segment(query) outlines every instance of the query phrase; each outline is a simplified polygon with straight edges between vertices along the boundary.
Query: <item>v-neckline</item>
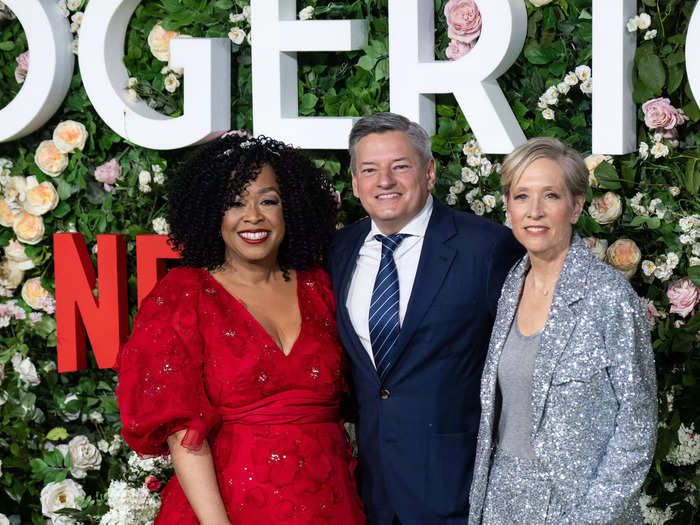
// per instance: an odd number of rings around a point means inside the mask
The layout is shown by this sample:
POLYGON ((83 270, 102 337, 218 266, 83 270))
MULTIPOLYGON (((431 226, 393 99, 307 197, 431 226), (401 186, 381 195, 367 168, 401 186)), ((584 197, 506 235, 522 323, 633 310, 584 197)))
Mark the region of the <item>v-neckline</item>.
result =
POLYGON ((255 316, 245 307, 243 302, 225 288, 223 284, 213 277, 206 269, 202 269, 203 273, 212 281, 232 300, 242 309, 249 318, 280 353, 285 358, 289 358, 294 352, 294 350, 302 336, 304 328, 304 317, 302 307, 301 295, 302 291, 300 271, 296 271, 296 292, 297 304, 300 316, 300 324, 299 333, 289 349, 289 353, 285 353, 283 348, 278 344, 273 336, 269 333, 255 316))

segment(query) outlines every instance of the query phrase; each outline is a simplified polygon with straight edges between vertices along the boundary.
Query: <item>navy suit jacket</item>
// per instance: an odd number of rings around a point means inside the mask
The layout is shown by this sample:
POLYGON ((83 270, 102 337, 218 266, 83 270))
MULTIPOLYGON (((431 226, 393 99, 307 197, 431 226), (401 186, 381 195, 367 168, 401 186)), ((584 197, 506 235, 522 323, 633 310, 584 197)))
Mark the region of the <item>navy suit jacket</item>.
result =
POLYGON ((329 261, 337 303, 338 328, 341 340, 349 355, 357 405, 357 430, 359 454, 358 480, 368 516, 368 525, 391 525, 395 513, 403 525, 466 524, 468 513, 468 493, 471 482, 480 412, 479 399, 480 379, 502 284, 508 271, 524 252, 507 228, 477 216, 452 210, 436 200, 424 240, 414 284, 396 348, 397 356, 382 382, 352 326, 345 303, 358 252, 370 229, 370 219, 366 218, 339 231, 332 246, 329 261))

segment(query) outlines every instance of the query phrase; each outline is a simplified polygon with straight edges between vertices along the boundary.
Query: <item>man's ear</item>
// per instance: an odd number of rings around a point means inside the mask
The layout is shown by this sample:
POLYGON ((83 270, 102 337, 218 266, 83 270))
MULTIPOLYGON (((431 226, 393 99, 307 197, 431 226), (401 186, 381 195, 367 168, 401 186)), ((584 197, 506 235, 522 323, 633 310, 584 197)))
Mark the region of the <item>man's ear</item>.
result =
POLYGON ((428 183, 428 192, 434 188, 436 180, 436 164, 435 159, 431 157, 426 166, 426 176, 428 183))

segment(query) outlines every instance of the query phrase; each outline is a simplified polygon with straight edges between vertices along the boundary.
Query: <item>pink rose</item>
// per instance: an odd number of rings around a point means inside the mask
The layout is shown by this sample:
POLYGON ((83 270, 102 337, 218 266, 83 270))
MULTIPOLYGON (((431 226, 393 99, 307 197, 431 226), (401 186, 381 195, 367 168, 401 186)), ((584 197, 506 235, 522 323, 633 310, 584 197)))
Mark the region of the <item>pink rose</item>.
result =
POLYGON ((668 98, 655 98, 646 102, 641 106, 645 116, 645 124, 651 129, 657 129, 670 130, 683 123, 688 120, 682 109, 678 109, 672 106, 668 98))
POLYGON ((122 170, 120 165, 116 159, 112 159, 95 169, 94 177, 97 180, 104 183, 104 187, 105 191, 111 191, 112 187, 115 183, 117 179, 121 177, 122 170))
POLYGON ((700 289, 694 285, 688 277, 671 282, 668 287, 666 294, 671 305, 670 312, 676 313, 685 318, 688 314, 692 312, 695 306, 700 299, 700 289))
POLYGON ((466 43, 471 43, 480 35, 482 24, 480 12, 476 4, 473 0, 449 0, 445 6, 444 11, 448 26, 448 35, 451 39, 466 43))
POLYGON ((445 51, 448 59, 452 60, 456 60, 460 58, 470 52, 473 47, 473 43, 466 43, 456 40, 451 40, 449 45, 445 51))
POLYGON ((646 317, 648 322, 653 325, 655 323, 655 319, 660 318, 661 316, 654 304, 652 300, 642 297, 640 299, 644 308, 646 313, 646 317))
POLYGON ((14 72, 16 81, 21 84, 25 81, 28 72, 29 66, 29 50, 17 56, 16 60, 18 64, 14 72))

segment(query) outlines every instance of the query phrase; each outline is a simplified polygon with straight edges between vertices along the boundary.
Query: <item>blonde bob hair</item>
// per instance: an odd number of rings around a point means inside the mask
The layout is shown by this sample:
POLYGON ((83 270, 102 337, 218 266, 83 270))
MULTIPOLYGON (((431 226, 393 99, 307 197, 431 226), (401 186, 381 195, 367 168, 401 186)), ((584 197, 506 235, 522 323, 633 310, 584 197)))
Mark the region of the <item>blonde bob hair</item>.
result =
POLYGON ((504 159, 501 172, 501 188, 504 196, 509 198, 511 186, 517 182, 527 167, 533 162, 542 158, 550 159, 558 163, 564 175, 565 184, 572 198, 586 195, 588 185, 589 173, 584 161, 580 154, 575 150, 557 139, 549 137, 537 137, 531 139, 519 146, 504 159))

